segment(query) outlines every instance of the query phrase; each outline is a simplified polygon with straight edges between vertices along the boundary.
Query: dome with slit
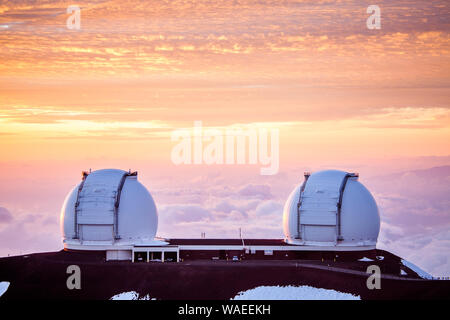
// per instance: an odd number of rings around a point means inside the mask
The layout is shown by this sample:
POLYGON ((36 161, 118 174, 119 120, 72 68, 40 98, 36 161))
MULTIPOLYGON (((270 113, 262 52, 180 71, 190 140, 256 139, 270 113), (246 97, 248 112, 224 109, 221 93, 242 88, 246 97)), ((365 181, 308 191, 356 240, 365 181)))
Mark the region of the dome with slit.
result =
POLYGON ((158 222, 157 210, 153 199, 150 193, 137 179, 137 172, 131 172, 115 169, 103 169, 88 173, 83 171, 82 181, 71 190, 67 196, 62 207, 60 221, 62 235, 65 248, 95 250, 113 246, 143 244, 153 243, 156 234, 158 222))
POLYGON ((285 204, 283 216, 283 223, 285 238, 288 243, 297 245, 358 247, 364 249, 375 248, 380 228, 380 219, 378 209, 375 200, 367 188, 359 182, 357 174, 334 170, 326 170, 310 174, 306 173, 304 182, 296 187, 289 196, 285 204))

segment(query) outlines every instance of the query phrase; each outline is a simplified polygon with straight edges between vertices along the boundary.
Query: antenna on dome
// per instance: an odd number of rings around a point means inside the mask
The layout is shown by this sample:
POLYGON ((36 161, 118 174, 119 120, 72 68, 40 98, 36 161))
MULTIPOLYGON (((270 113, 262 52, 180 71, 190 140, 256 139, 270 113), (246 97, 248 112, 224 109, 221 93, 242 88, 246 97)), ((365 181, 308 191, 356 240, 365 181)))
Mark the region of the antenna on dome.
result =
POLYGON ((84 171, 81 172, 82 178, 82 180, 85 180, 87 176, 88 176, 90 172, 84 171))

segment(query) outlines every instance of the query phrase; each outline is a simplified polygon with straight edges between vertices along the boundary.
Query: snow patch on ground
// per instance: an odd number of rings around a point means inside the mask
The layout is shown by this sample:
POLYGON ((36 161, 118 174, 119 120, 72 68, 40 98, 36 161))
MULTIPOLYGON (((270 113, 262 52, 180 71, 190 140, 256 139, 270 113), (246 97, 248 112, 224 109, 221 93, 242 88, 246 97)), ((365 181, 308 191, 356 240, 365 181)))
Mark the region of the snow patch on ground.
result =
POLYGON ((6 292, 9 287, 10 283, 11 282, 4 281, 2 282, 0 282, 0 297, 6 292))
POLYGON ((240 292, 233 298, 230 300, 360 300, 360 296, 356 296, 349 293, 345 293, 333 290, 320 288, 316 288, 308 286, 260 286, 252 289, 240 292))
POLYGON ((134 291, 130 291, 128 292, 123 292, 114 296, 109 299, 112 300, 155 300, 155 298, 152 299, 148 294, 142 297, 140 297, 138 293, 134 291))
POLYGON ((417 266, 410 262, 406 260, 402 259, 401 261, 403 265, 409 268, 418 274, 421 278, 426 279, 433 279, 433 276, 429 274, 417 266))
POLYGON ((373 261, 375 260, 365 257, 358 260, 359 261, 373 261))

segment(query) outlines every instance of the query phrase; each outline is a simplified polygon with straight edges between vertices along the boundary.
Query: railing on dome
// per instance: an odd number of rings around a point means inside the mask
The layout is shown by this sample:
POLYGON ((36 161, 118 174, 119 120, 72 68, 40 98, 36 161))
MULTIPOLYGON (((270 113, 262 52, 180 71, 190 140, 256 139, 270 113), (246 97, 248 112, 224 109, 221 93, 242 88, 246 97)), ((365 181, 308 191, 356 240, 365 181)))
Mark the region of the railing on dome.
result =
MULTIPOLYGON (((130 176, 137 176, 137 171, 132 172, 130 171, 123 174, 117 188, 114 204, 114 223, 113 227, 114 237, 115 240, 119 240, 121 238, 118 231, 118 209, 120 205, 121 194, 126 178, 130 176)), ((74 235, 73 239, 79 239, 79 232, 78 217, 80 201, 80 194, 83 188, 85 182, 89 174, 90 173, 86 171, 82 171, 82 182, 81 182, 77 192, 77 198, 75 204, 74 227, 74 235)))
MULTIPOLYGON (((356 173, 347 173, 344 177, 340 185, 339 190, 339 197, 336 206, 337 206, 336 217, 336 241, 340 241, 343 240, 341 226, 341 210, 344 192, 347 182, 349 178, 358 178, 360 174, 356 173)), ((303 200, 303 194, 305 190, 306 184, 311 174, 306 171, 304 175, 305 179, 300 189, 299 198, 297 205, 297 239, 303 240, 301 218, 301 208, 303 200)))
POLYGON ((79 209, 78 209, 80 202, 80 194, 87 177, 89 174, 90 173, 86 171, 82 171, 82 181, 79 186, 77 192, 77 196, 75 204, 74 225, 74 235, 73 239, 79 239, 78 224, 77 214, 79 209))
POLYGON ((118 209, 120 204, 120 200, 121 194, 125 181, 128 176, 137 176, 137 171, 133 172, 132 173, 131 170, 127 173, 124 173, 119 184, 118 189, 116 193, 116 198, 114 206, 114 236, 115 240, 121 239, 120 238, 118 231, 118 209))
POLYGON ((297 237, 298 239, 302 239, 301 231, 300 214, 300 209, 302 202, 302 196, 306 186, 307 181, 311 174, 312 173, 306 172, 305 171, 304 176, 305 179, 300 189, 299 198, 299 200, 297 206, 297 237))
POLYGON ((341 211, 343 196, 346 185, 349 178, 355 178, 359 177, 359 173, 347 173, 342 181, 339 191, 339 199, 337 205, 337 241, 339 241, 343 240, 341 228, 341 211))

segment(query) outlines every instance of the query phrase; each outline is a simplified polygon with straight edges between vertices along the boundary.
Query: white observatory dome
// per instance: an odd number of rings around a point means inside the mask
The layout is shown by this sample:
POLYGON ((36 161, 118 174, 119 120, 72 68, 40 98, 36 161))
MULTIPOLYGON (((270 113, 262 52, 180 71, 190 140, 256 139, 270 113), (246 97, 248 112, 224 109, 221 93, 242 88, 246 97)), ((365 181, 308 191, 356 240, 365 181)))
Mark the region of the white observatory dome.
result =
POLYGON ((358 180, 357 174, 334 170, 326 170, 311 174, 305 173, 305 181, 293 190, 285 204, 283 218, 284 234, 288 243, 298 245, 344 247, 354 250, 363 250, 375 248, 380 227, 380 219, 376 202, 371 194, 358 180))
POLYGON ((148 191, 137 179, 137 172, 130 172, 114 169, 102 169, 91 173, 83 172, 82 181, 69 192, 62 207, 60 221, 64 247, 68 249, 93 250, 101 250, 123 246, 128 246, 138 244, 149 245, 160 242, 154 240, 157 229, 158 219, 157 210, 152 197, 148 191))

